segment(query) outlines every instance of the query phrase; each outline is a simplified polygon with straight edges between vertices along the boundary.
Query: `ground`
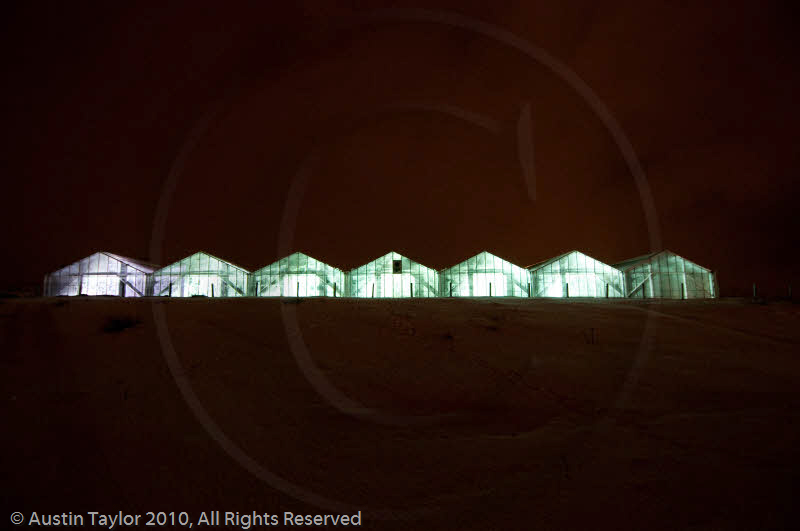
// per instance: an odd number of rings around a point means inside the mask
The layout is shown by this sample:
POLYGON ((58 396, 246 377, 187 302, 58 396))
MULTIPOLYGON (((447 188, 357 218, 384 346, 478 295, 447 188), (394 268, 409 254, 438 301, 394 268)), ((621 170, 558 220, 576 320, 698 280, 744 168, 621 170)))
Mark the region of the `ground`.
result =
POLYGON ((756 303, 746 300, 684 301, 635 301, 458 299, 352 300, 345 299, 145 300, 68 298, 60 299, 4 299, 0 305, 3 438, 3 519, 15 510, 23 513, 187 511, 195 521, 201 511, 319 514, 361 511, 366 529, 777 529, 794 527, 794 495, 800 479, 800 309, 791 302, 756 303))

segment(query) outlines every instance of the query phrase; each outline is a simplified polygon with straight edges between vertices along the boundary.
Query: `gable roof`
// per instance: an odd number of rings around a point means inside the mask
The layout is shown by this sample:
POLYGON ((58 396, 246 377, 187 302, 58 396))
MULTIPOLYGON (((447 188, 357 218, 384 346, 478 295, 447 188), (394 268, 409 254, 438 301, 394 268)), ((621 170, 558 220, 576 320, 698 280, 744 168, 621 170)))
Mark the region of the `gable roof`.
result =
POLYGON ((358 266, 351 269, 353 271, 361 268, 385 258, 391 256, 396 255, 402 259, 405 259, 409 261, 419 265, 433 271, 437 271, 435 269, 395 251, 389 251, 389 252, 377 257, 376 258, 358 266))
POLYGON ((197 251, 172 263, 160 268, 159 270, 166 269, 185 260, 189 259, 197 255, 202 254, 226 264, 230 266, 240 270, 246 273, 250 273, 247 269, 220 258, 204 251, 197 251))
POLYGON ((307 258, 315 261, 342 272, 340 268, 336 267, 311 256, 303 252, 297 251, 292 253, 277 260, 254 271, 256 273, 280 263, 281 261, 286 260, 296 255, 303 256, 307 258))
POLYGON ((475 255, 471 256, 466 259, 459 262, 451 266, 444 268, 439 271, 445 271, 451 269, 460 265, 474 258, 477 258, 483 255, 489 256, 503 261, 508 263, 517 268, 525 269, 509 261, 490 252, 486 251, 481 251, 475 255))
MULTIPOLYGON (((538 269, 558 260, 568 255, 577 252, 581 252, 576 250, 572 250, 561 254, 549 259, 543 260, 527 266, 523 269, 532 270, 538 269)), ((584 253, 580 253, 586 256, 589 256, 584 253)))
POLYGON ((613 264, 614 267, 622 271, 625 271, 634 267, 642 263, 651 261, 656 256, 667 253, 708 271, 710 270, 667 249, 657 252, 653 252, 632 258, 613 264))
POLYGON ((594 262, 605 265, 605 266, 614 268, 615 267, 604 262, 579 250, 572 250, 552 258, 530 265, 525 268, 529 271, 534 271, 542 268, 550 264, 558 261, 572 254, 578 254, 594 262))
POLYGON ((71 267, 74 265, 98 255, 104 255, 111 259, 121 263, 123 263, 134 269, 143 273, 148 274, 158 269, 161 266, 140 260, 131 258, 104 251, 98 251, 65 265, 55 270, 54 273, 62 271, 71 267))
POLYGON ((126 264, 136 269, 145 273, 151 273, 161 267, 159 265, 148 262, 119 255, 112 253, 101 251, 101 253, 126 264))

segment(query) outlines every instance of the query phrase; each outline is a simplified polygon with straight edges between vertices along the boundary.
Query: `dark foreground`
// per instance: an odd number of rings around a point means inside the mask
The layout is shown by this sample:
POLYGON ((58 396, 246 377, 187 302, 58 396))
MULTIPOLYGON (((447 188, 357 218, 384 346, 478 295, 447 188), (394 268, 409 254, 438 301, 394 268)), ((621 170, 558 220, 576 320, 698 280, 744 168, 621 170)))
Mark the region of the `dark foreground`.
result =
POLYGON ((305 515, 361 512, 363 529, 793 529, 800 470, 800 310, 790 303, 756 304, 744 301, 646 303, 640 302, 453 300, 358 301, 338 300, 161 300, 52 300, 0 301, 2 405, 3 526, 15 510, 25 514, 187 512, 196 529, 201 512, 234 512, 278 515, 282 526, 284 511, 305 515))

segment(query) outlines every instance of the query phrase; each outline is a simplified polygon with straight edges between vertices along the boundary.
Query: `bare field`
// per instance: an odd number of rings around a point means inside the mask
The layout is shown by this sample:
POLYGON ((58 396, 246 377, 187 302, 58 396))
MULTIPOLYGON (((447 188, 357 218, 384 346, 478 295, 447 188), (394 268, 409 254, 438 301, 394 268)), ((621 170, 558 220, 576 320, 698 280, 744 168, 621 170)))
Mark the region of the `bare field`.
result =
POLYGON ((791 303, 755 304, 742 300, 648 302, 640 301, 455 299, 353 300, 346 299, 136 300, 70 298, 0 301, 4 494, 7 511, 71 512, 222 511, 323 514, 339 508, 363 511, 363 528, 378 529, 777 529, 794 527, 794 499, 800 476, 800 309, 791 303))

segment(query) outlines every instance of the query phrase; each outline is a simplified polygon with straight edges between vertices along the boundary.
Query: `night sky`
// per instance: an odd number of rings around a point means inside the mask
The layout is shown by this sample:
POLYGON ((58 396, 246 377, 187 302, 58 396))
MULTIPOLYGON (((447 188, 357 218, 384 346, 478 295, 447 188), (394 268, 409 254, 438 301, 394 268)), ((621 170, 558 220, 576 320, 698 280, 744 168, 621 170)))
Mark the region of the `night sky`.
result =
POLYGON ((3 289, 41 285, 42 275, 99 250, 150 259, 154 220, 169 172, 176 176, 160 251, 164 265, 201 249, 253 271, 281 257, 280 243, 347 270, 393 250, 438 270, 485 250, 524 266, 576 248, 609 264, 650 251, 652 238, 636 183, 614 138, 585 99, 551 69, 496 39, 445 21, 467 19, 501 28, 572 69, 599 97, 631 141, 652 191, 663 246, 718 272, 722 295, 746 295, 755 279, 766 294, 782 294, 797 271, 798 117, 799 61, 794 12, 780 2, 704 2, 693 7, 633 2, 520 2, 517 7, 481 2, 408 4, 464 18, 406 17, 398 10, 372 17, 376 4, 345 7, 329 1, 277 9, 270 3, 237 4, 224 10, 186 5, 38 3, 7 7, 2 20, 3 100, 3 289), (518 121, 526 103, 530 109, 535 195, 520 165, 518 121), (280 227, 287 200, 302 182, 296 227, 280 227))

